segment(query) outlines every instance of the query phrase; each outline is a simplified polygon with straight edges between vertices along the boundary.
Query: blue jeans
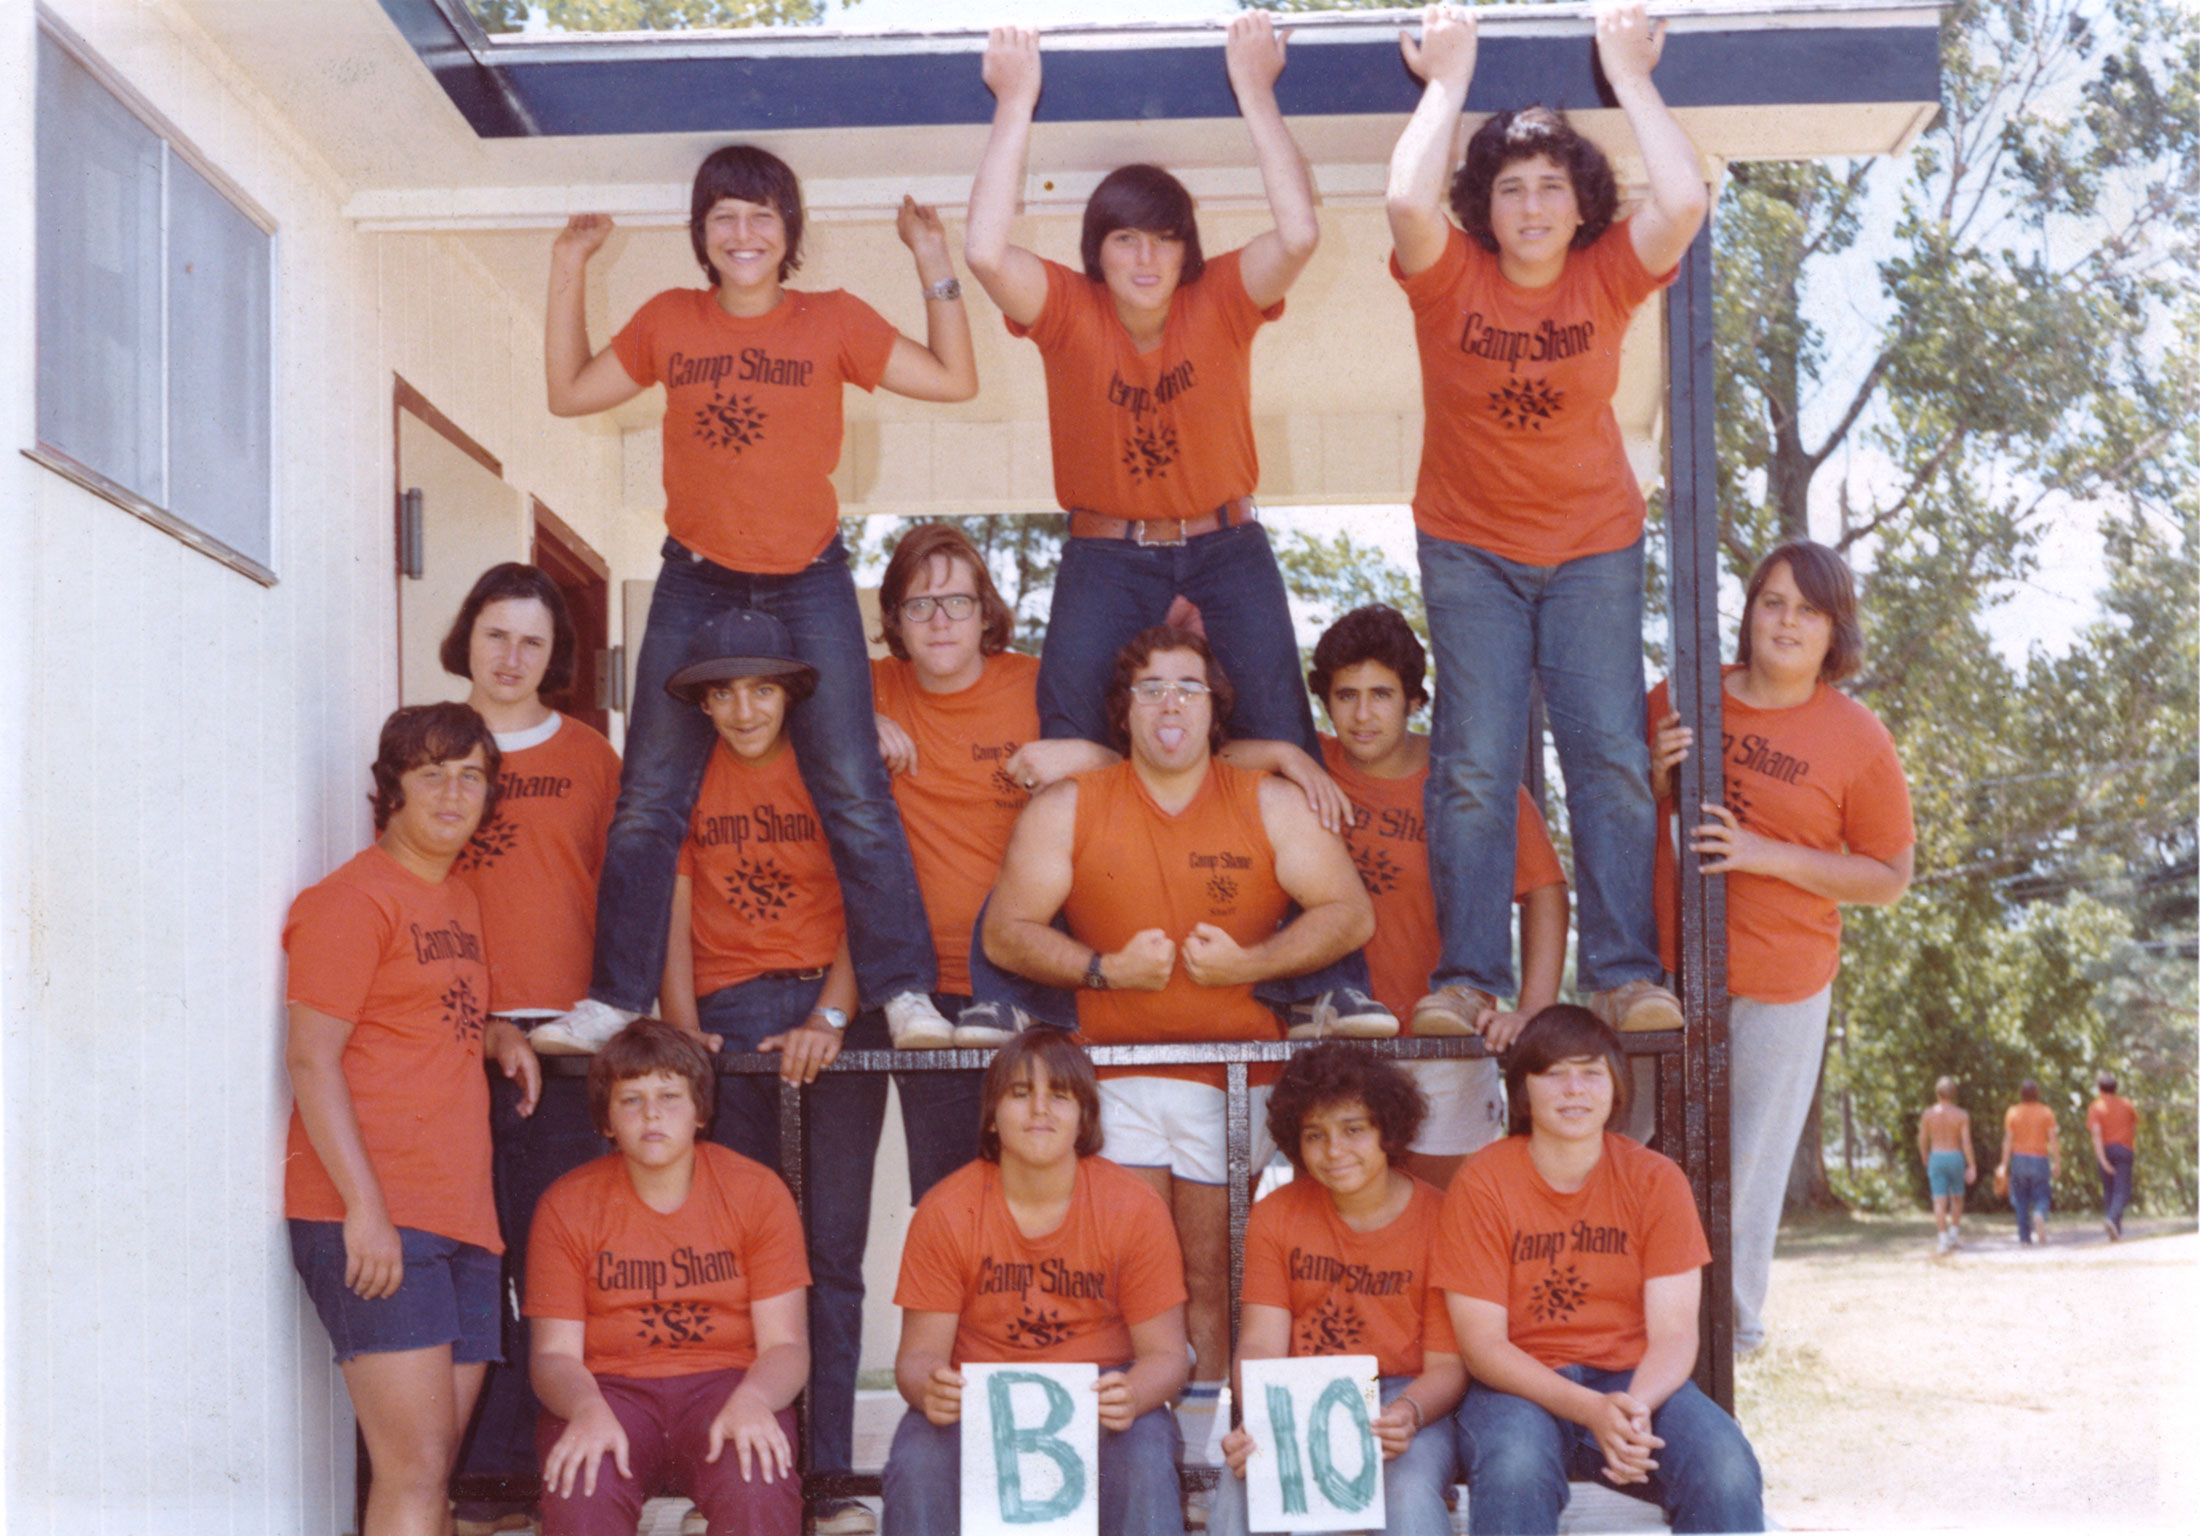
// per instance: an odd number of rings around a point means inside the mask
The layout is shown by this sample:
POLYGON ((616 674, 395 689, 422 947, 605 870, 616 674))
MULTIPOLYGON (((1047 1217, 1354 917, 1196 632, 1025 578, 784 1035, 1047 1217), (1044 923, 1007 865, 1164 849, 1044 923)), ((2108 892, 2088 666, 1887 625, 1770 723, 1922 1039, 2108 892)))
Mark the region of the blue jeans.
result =
MULTIPOLYGON (((1123 1431, 1099 1430, 1098 1528, 1106 1536, 1181 1536, 1184 1529, 1177 1466, 1180 1439, 1174 1414, 1166 1405, 1147 1411, 1123 1431)), ((897 1428, 884 1472, 883 1533, 887 1536, 960 1536, 961 1425, 936 1426, 916 1410, 908 1410, 897 1428)))
MULTIPOLYGON (((809 1293, 811 1368, 808 1403, 807 1470, 844 1471, 851 1468, 854 1397, 861 1354, 865 1255, 871 1215, 873 1177, 888 1085, 881 1073, 828 1073, 804 1091, 808 1145, 805 1211, 812 1282, 809 1293)), ((900 1074, 913 1202, 935 1181, 976 1157, 979 1072, 900 1074)), ((753 1050, 762 1039, 802 1024, 822 987, 822 980, 758 978, 709 993, 697 1003, 701 1027, 724 1038, 728 1050, 753 1050)), ((778 1077, 719 1076, 711 1139, 774 1170, 779 1170, 778 1077)), ((844 1046, 855 1051, 891 1048, 882 1013, 866 1010, 851 1023, 844 1046)))
POLYGON ((1104 699, 1118 653, 1138 632, 1161 623, 1179 593, 1199 608, 1209 645, 1236 692, 1236 705, 1225 727, 1231 736, 1294 743, 1319 760, 1319 751, 1283 579, 1264 528, 1255 522, 1192 538, 1181 546, 1143 547, 1128 539, 1065 538, 1036 688, 1043 737, 1077 737, 1113 746, 1104 699))
POLYGON ((2104 1218, 2120 1233, 2124 1215, 2132 1194, 2134 1157, 2134 1149, 2120 1144, 2104 1143, 2104 1153, 2111 1165, 2111 1170, 2102 1172, 2104 1218))
MULTIPOLYGON (((1455 1415, 1459 1459, 1468 1484, 1470 1536, 1512 1536, 1556 1531, 1572 1479, 1602 1482, 1603 1459, 1593 1436, 1582 1426, 1557 1418, 1533 1402, 1473 1383, 1455 1415)), ((1652 1432, 1665 1442, 1655 1455, 1659 1464, 1647 1483, 1609 1486, 1660 1505, 1675 1533, 1763 1531, 1762 1478, 1756 1457, 1738 1423, 1687 1381, 1652 1414, 1652 1432)), ((1633 1373, 1576 1365, 1561 1368, 1558 1374, 1600 1393, 1628 1389, 1633 1373)))
MULTIPOLYGON (((1445 1491, 1457 1481, 1454 1437, 1447 1419, 1425 1425, 1399 1457, 1384 1463, 1385 1536, 1449 1536, 1450 1518, 1444 1499, 1445 1491)), ((1209 1519, 1209 1536, 1247 1536, 1248 1514, 1245 1481, 1223 1468, 1209 1519)), ((1416 1378, 1405 1376, 1385 1376, 1379 1381, 1381 1401, 1386 1406, 1416 1378)))
POLYGON ((1643 545, 1543 567, 1525 565, 1420 532, 1417 536, 1424 597, 1438 678, 1425 809, 1443 952, 1431 985, 1468 984, 1503 999, 1514 994, 1511 922, 1518 786, 1528 745, 1530 679, 1538 679, 1564 776, 1576 888, 1578 988, 1594 993, 1661 976, 1651 891, 1656 812, 1649 788, 1642 658, 1643 545))
POLYGON ((808 791, 824 823, 845 902, 849 941, 861 996, 869 1006, 936 985, 934 953, 903 828, 877 748, 867 646, 845 549, 837 539, 804 571, 784 576, 746 574, 718 566, 668 538, 643 640, 628 720, 619 797, 599 881, 592 997, 620 1008, 642 1011, 655 998, 661 976, 677 859, 716 733, 699 708, 669 697, 663 685, 688 660, 691 637, 703 623, 743 606, 769 613, 787 627, 797 654, 819 672, 814 694, 788 711, 787 728, 808 791))
POLYGON ((2012 1154, 2009 1160, 2009 1199, 2015 1212, 2020 1242, 2030 1243, 2035 1222, 2043 1222, 2051 1207, 2051 1165, 2049 1157, 2033 1154, 2012 1154))
POLYGON ((519 1088, 499 1071, 489 1072, 496 1204, 506 1242, 501 1303, 504 1362, 489 1369, 471 1435, 459 1460, 459 1476, 527 1481, 540 1476, 534 1447, 538 1405, 529 1380, 530 1329, 516 1304, 524 1291, 528 1240, 535 1206, 547 1188, 566 1172, 611 1151, 610 1143, 595 1130, 584 1078, 545 1075, 537 1108, 529 1118, 518 1115, 519 1088))

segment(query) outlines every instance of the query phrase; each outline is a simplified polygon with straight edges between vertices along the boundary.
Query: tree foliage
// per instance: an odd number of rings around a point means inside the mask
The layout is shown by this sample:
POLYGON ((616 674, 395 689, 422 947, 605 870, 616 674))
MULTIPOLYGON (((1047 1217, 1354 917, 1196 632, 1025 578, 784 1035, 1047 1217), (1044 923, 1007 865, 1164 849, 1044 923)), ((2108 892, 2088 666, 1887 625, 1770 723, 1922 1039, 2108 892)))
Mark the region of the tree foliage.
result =
MULTIPOLYGON (((809 26, 818 24, 826 13, 825 0, 466 0, 483 29, 493 34, 521 31, 533 10, 541 11, 552 28, 568 31, 601 32, 731 29, 780 26, 809 26)), ((861 3, 857 0, 840 0, 843 6, 861 3)))

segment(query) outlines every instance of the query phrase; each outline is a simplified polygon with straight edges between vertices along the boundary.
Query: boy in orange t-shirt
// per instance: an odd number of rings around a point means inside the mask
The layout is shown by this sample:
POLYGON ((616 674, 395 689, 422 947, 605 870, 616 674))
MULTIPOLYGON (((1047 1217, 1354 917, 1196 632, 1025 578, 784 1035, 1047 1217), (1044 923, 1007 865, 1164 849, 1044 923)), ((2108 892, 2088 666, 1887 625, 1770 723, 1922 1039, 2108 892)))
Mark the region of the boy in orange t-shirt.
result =
POLYGON ((688 230, 708 288, 660 292, 600 351, 591 351, 586 317, 587 265, 612 233, 605 215, 576 214, 553 245, 545 341, 547 399, 553 415, 599 414, 662 384, 667 538, 638 659, 619 798, 598 893, 595 956, 588 1000, 547 1027, 577 1050, 592 1050, 648 1004, 660 979, 678 842, 715 741, 706 721, 665 696, 665 680, 684 663, 689 635, 730 612, 751 608, 775 616, 818 681, 791 736, 841 878, 870 897, 848 915, 853 971, 866 1004, 883 1007, 897 1047, 939 1048, 952 1032, 927 999, 935 980, 912 865, 876 751, 866 645, 830 477, 839 459, 846 385, 940 402, 970 399, 978 381, 961 293, 938 214, 904 197, 896 225, 925 289, 927 341, 904 336, 859 298, 785 286, 802 259, 803 201, 794 170, 766 150, 740 144, 715 150, 697 170, 688 230))
MULTIPOLYGON (((571 685, 577 638, 563 595, 553 579, 534 565, 506 562, 484 571, 462 603, 439 652, 444 669, 470 683, 468 703, 486 721, 499 746, 498 816, 470 840, 452 871, 479 899, 490 976, 489 1012, 523 1030, 566 1011, 586 995, 591 961, 597 880, 620 775, 618 755, 595 729, 550 707, 543 696, 571 685)), ((527 1233, 542 1193, 564 1173, 604 1153, 580 1079, 551 1077, 531 1115, 520 1113, 518 1094, 508 1081, 492 1080, 490 1111, 498 1217, 508 1243, 503 1263, 507 1293, 524 1283, 527 1233)), ((459 1476, 525 1486, 539 1480, 533 1434, 539 1407, 527 1382, 528 1324, 507 1314, 504 1364, 491 1368, 459 1476)), ((454 1512, 461 1535, 527 1514, 530 1501, 464 1499, 454 1512)))
POLYGON ((1000 1049, 984 1077, 980 1158, 933 1188, 912 1218, 894 1299, 904 1312, 895 1379, 908 1408, 895 1434, 884 1473, 885 1530, 949 1534, 959 1529, 963 1363, 1089 1362, 1099 1367, 1099 1530, 1128 1536, 1182 1530, 1177 1475, 1178 1432, 1168 1405, 1186 1381, 1183 1266, 1168 1210, 1150 1188, 1103 1157, 1098 1093, 1090 1061, 1060 1030, 1027 1030, 1000 1049))
POLYGON ((1530 1019, 1505 1060, 1512 1134, 1468 1160, 1445 1195, 1432 1267, 1434 1283, 1449 1293, 1449 1312, 1472 1382, 1456 1416, 1472 1534, 1556 1532, 1570 1480, 1595 1478, 1661 1505, 1674 1531, 1762 1531, 1762 1472, 1739 1425, 1693 1385, 1702 1277, 1710 1253, 1686 1178, 1672 1161, 1607 1129, 1625 1116, 1629 1082, 1617 1035, 1586 1009, 1556 1004, 1530 1019))
MULTIPOLYGON (((1297 1174, 1254 1206, 1246 1228, 1238 1360, 1344 1354, 1374 1355, 1384 1407, 1372 1426, 1384 1460, 1385 1536, 1417 1536, 1449 1527, 1445 1493, 1456 1480, 1450 1415, 1466 1384, 1443 1295, 1430 1281, 1429 1259, 1442 1195, 1402 1167, 1426 1107, 1413 1079, 1398 1067, 1345 1042, 1325 1042, 1293 1057, 1273 1090, 1266 1113, 1270 1134, 1297 1174)), ((1222 1441, 1227 1465, 1209 1521, 1212 1536, 1241 1536, 1247 1529, 1244 1468, 1259 1448, 1242 1427, 1222 1441)))
POLYGON ((711 1119, 714 1065, 692 1033, 646 1018, 627 1026, 598 1052, 587 1079, 592 1113, 618 1150, 559 1179, 539 1205, 530 1244, 525 1311, 534 1323, 529 1369, 544 1408, 537 1429, 544 1536, 633 1536, 645 1500, 666 1492, 691 1498, 713 1528, 795 1536, 803 1510, 793 1402, 803 1387, 809 1360, 802 1234, 792 1198, 768 1168, 697 1138, 711 1119))
POLYGON ((2120 1240, 2124 1213, 2131 1196, 2138 1112, 2132 1102, 2116 1093, 2117 1079, 2105 1071, 2097 1079, 2098 1097, 2088 1106, 2087 1125, 2095 1160, 2102 1177, 2104 1207, 2103 1226, 2111 1241, 2120 1240))
POLYGON ((1405 58, 1426 88, 1392 155, 1387 207, 1394 248, 1391 268, 1413 311, 1426 417, 1414 512, 1431 643, 1443 686, 1435 710, 1427 816, 1443 948, 1432 988, 1415 1013, 1447 1016, 1458 1034, 1512 987, 1509 909, 1519 769, 1528 741, 1530 682, 1540 682, 1566 784, 1578 900, 1577 986, 1600 1015, 1624 1031, 1680 1027, 1678 1000, 1661 984, 1649 875, 1655 822, 1642 735, 1643 502, 1613 410, 1624 338, 1636 310, 1673 279, 1709 208, 1699 156, 1652 82, 1664 38, 1637 0, 1600 0, 1594 23, 1597 57, 1640 153, 1648 197, 1621 220, 1614 176, 1601 150, 1543 105, 1497 113, 1473 132, 1456 177, 1449 177, 1453 141, 1477 62, 1476 21, 1456 6, 1431 7, 1405 58))
POLYGON ((2052 1109, 2041 1102, 2038 1081, 2028 1078, 2020 1086, 2020 1100, 2005 1111, 2005 1132, 2002 1155, 1996 1173, 1996 1187, 2007 1194, 2017 1218, 2019 1244, 2029 1245, 2044 1240, 2054 1181, 2060 1177, 2060 1135, 2052 1109))

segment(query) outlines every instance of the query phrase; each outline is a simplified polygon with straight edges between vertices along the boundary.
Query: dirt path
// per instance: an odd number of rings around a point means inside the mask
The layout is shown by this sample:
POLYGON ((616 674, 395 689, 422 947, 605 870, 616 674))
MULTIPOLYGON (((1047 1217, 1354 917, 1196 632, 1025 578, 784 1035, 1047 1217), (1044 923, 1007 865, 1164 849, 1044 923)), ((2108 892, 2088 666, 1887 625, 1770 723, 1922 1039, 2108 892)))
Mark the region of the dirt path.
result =
POLYGON ((2119 1245, 2079 1218, 2060 1224, 2044 1247, 2017 1248, 2011 1222, 1966 1221, 1967 1247, 1946 1259, 1934 1257, 1930 1219, 1841 1221, 1784 1233, 1774 1267, 1766 1349, 1738 1365, 1738 1410, 1766 1469, 1768 1511, 1789 1530, 2200 1528, 2200 1238, 2189 1223, 2132 1221, 2119 1245))

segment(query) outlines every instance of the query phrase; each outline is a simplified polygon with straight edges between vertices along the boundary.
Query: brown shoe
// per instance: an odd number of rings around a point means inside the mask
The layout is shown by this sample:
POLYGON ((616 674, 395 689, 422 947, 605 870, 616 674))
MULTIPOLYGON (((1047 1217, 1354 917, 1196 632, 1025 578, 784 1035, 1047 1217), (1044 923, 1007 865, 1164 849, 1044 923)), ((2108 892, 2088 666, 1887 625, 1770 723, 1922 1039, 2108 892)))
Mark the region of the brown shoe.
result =
POLYGON ((1627 1033, 1681 1029, 1685 1022, 1676 994, 1656 982, 1639 979, 1611 990, 1592 995, 1588 1005, 1598 1018, 1617 1031, 1627 1033))
POLYGON ((1470 986, 1450 985, 1439 989, 1424 997, 1414 1007, 1410 1032, 1417 1037, 1456 1037, 1477 1035, 1475 1022, 1484 1011, 1495 1007, 1495 1000, 1488 994, 1470 986))

